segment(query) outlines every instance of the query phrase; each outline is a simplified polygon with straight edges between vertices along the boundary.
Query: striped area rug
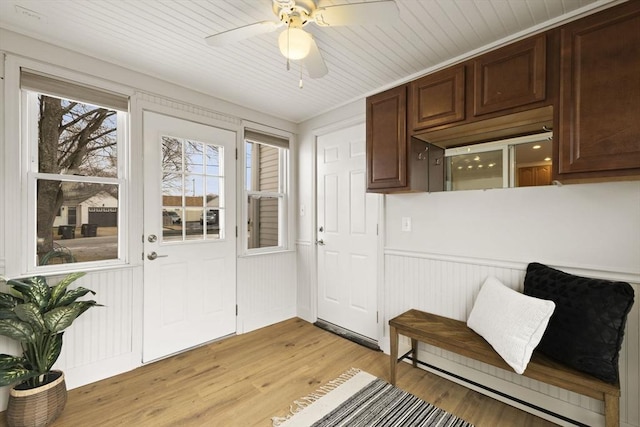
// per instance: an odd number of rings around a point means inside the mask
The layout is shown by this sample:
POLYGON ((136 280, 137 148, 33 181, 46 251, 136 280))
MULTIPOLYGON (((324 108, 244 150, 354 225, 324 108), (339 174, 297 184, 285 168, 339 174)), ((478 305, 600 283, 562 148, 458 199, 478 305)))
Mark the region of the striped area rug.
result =
POLYGON ((471 424, 388 383, 365 372, 354 368, 319 389, 315 392, 295 402, 291 407, 289 416, 272 418, 274 427, 320 427, 333 426, 368 427, 372 426, 391 427, 473 427, 471 424))

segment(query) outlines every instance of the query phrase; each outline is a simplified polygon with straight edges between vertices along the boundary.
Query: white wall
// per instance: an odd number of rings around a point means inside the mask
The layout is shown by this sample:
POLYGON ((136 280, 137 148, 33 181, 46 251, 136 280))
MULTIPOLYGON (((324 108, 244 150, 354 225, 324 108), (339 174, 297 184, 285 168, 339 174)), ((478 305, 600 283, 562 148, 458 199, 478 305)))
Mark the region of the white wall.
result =
POLYGON ((391 195, 386 197, 386 248, 393 249, 528 263, 532 261, 558 265, 640 275, 640 181, 534 187, 397 195, 391 195), (401 232, 401 217, 412 217, 412 232, 401 232))
MULTIPOLYGON (((149 76, 0 29, 0 53, 6 53, 13 58, 13 63, 27 61, 31 66, 48 70, 72 70, 74 74, 103 82, 109 87, 115 86, 132 95, 131 134, 131 187, 128 192, 129 210, 127 240, 129 262, 124 266, 91 272, 77 283, 96 291, 95 299, 106 307, 93 309, 82 317, 66 332, 63 352, 56 366, 66 372, 68 388, 73 388, 136 368, 141 365, 142 334, 143 282, 140 237, 143 233, 142 198, 143 187, 142 172, 136 165, 142 164, 142 142, 141 104, 146 108, 210 118, 235 124, 239 133, 243 120, 294 133, 297 128, 295 124, 168 83, 149 76)), ((252 256, 239 259, 237 289, 239 313, 237 328, 240 333, 293 317, 296 310, 295 289, 296 267, 293 251, 277 254, 252 256)), ((0 170, 2 178, 0 185, 0 274, 19 275, 22 253, 13 242, 25 240, 26 234, 18 207, 21 203, 22 192, 18 183, 20 178, 20 154, 14 143, 18 132, 17 93, 17 69, 11 68, 12 78, 2 80, 0 87, 0 130, 0 170)), ((10 340, 0 337, 0 353, 17 353, 17 346, 10 340)), ((8 392, 0 389, 0 411, 5 409, 8 392)), ((0 61, 3 67, 1 77, 5 76, 4 61, 0 61)))

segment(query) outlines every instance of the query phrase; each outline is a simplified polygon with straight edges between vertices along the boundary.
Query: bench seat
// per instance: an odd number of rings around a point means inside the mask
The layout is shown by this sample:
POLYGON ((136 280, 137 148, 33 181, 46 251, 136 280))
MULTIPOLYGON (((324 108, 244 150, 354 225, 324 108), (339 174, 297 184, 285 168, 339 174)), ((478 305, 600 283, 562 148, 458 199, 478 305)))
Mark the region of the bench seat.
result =
MULTIPOLYGON (((391 345, 390 366, 390 382, 395 386, 398 357, 398 334, 411 338, 413 365, 417 367, 417 341, 423 342, 508 371, 514 371, 493 349, 487 341, 468 327, 464 322, 413 309, 389 320, 391 345)), ((619 427, 619 408, 620 390, 619 383, 611 384, 566 366, 535 351, 525 371, 522 375, 558 387, 604 401, 606 427, 619 427)))

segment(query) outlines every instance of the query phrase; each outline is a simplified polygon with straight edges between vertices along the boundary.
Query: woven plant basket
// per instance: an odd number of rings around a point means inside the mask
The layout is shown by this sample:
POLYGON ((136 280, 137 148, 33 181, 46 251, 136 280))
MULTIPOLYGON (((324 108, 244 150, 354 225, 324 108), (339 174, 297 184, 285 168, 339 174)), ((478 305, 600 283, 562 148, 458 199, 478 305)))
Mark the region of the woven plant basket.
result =
POLYGON ((65 406, 67 399, 67 391, 63 372, 59 371, 51 371, 47 375, 51 381, 37 388, 20 390, 15 387, 11 387, 6 416, 8 427, 40 427, 50 425, 61 413, 65 406))

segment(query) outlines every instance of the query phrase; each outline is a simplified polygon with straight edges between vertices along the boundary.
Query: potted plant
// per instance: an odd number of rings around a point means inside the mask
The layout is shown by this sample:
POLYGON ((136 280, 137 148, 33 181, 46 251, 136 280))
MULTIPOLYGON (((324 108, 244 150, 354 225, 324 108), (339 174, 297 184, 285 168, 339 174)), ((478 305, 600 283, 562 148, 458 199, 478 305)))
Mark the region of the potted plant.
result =
POLYGON ((59 416, 66 403, 66 389, 63 372, 51 370, 61 351, 64 330, 72 324, 75 319, 91 307, 100 305, 93 301, 76 301, 81 297, 94 291, 81 287, 68 289, 69 285, 85 273, 75 272, 67 275, 54 286, 48 285, 45 277, 39 276, 21 279, 5 280, 10 290, 0 292, 0 334, 18 341, 22 349, 22 356, 14 356, 0 353, 0 386, 12 385, 6 414, 9 426, 41 426, 48 425, 59 416))

